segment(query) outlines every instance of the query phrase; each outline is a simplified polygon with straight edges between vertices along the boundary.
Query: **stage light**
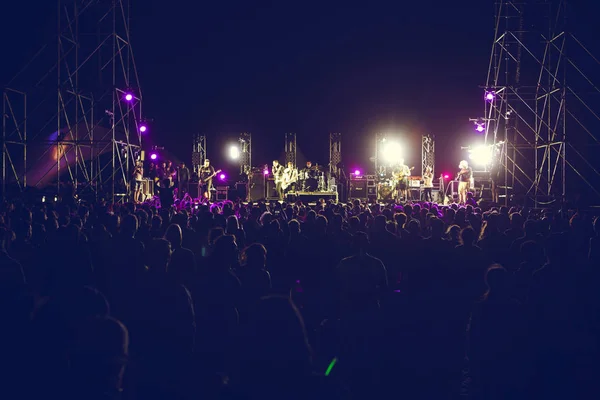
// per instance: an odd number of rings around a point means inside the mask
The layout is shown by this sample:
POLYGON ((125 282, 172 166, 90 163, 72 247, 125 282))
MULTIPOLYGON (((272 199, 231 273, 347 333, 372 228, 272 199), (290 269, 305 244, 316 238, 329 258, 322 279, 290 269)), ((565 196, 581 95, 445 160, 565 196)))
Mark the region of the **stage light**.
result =
POLYGON ((485 128, 485 123, 480 123, 478 122, 474 125, 476 125, 475 130, 478 132, 484 132, 485 128))
POLYGON ((445 178, 443 179, 449 179, 450 177, 450 175, 449 174, 445 174, 443 177, 445 178))
POLYGON ((147 126, 145 124, 141 124, 139 127, 140 132, 143 133, 147 131, 147 126))
POLYGON ((484 97, 486 101, 490 102, 494 101, 495 97, 496 97, 496 93, 493 91, 486 91, 484 97))
POLYGON ((269 175, 269 171, 266 167, 263 171, 263 174, 266 175, 264 176, 269 175))
POLYGON ((126 93, 124 99, 125 97, 125 100, 130 102, 131 101, 133 100, 133 95, 130 93, 126 93))
POLYGON ((399 163, 402 158, 402 148, 399 143, 393 142, 386 142, 382 144, 382 157, 385 163, 394 164, 399 163))
POLYGON ((150 156, 151 160, 156 160, 158 157, 159 156, 155 153, 152 153, 150 156))
POLYGON ((488 165, 492 163, 493 157, 493 147, 491 146, 482 145, 480 146, 474 147, 469 150, 469 158, 474 165, 477 166, 483 167, 488 165))
POLYGON ((234 145, 230 147, 229 151, 229 155, 231 159, 235 160, 239 159, 240 155, 240 151, 238 147, 234 145))
POLYGON ((219 175, 219 179, 222 181, 224 181, 226 179, 226 175, 222 173, 219 175))
POLYGON ((361 171, 358 169, 357 168, 354 172, 355 177, 356 176, 360 176, 361 175, 361 171))

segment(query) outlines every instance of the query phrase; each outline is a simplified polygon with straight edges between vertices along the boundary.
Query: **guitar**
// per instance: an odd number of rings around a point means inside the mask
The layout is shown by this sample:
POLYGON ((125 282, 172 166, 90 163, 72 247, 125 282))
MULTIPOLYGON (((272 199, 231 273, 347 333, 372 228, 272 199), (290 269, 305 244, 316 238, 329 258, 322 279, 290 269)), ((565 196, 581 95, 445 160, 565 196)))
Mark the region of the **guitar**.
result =
MULTIPOLYGON (((410 175, 411 174, 405 174, 404 171, 399 171, 401 172, 392 173, 392 177, 395 181, 399 181, 410 175)), ((409 171, 413 171, 415 167, 414 166, 410 168, 409 171)))
POLYGON ((282 185, 282 190, 286 190, 290 185, 296 182, 297 182, 298 176, 298 172, 296 169, 292 169, 292 172, 289 171, 285 172, 284 170, 284 175, 282 185))
POLYGON ((207 177, 203 178, 205 179, 200 179, 199 182, 201 184, 205 184, 206 182, 214 177, 222 171, 223 170, 219 169, 207 177))

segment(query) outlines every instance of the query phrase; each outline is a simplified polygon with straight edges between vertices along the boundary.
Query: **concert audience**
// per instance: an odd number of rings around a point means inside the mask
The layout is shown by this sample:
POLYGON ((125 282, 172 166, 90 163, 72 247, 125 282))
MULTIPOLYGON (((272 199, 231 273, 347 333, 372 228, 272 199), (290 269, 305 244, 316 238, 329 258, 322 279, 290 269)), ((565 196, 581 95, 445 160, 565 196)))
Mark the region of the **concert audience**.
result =
MULTIPOLYGON (((387 399, 503 399, 596 398, 600 332, 599 251, 599 221, 581 211, 465 207, 418 203, 371 207, 362 203, 272 204, 215 203, 210 206, 179 202, 160 208, 150 204, 123 204, 25 203, 17 201, 0 205, 0 349, 2 399, 60 398, 65 399, 387 399)), ((165 179, 161 195, 173 194, 165 179)))

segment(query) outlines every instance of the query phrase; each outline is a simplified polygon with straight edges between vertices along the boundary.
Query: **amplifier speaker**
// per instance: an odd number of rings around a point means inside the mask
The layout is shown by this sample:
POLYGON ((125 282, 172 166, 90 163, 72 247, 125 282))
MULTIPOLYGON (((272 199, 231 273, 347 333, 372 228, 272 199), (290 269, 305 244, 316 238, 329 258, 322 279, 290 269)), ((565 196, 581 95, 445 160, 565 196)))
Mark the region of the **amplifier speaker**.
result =
POLYGON ((350 185, 349 198, 352 199, 366 199, 367 197, 367 181, 365 180, 352 180, 350 181, 350 185))
POLYGON ((272 199, 276 200, 280 198, 277 192, 275 183, 274 179, 270 178, 266 180, 266 198, 268 199, 272 199))
POLYGON ((252 174, 251 178, 249 182, 249 201, 255 202, 260 201, 265 199, 266 188, 265 187, 265 178, 262 172, 258 173, 252 174))
POLYGON ((216 187, 216 200, 219 201, 223 201, 228 200, 228 187, 226 186, 220 186, 216 187))

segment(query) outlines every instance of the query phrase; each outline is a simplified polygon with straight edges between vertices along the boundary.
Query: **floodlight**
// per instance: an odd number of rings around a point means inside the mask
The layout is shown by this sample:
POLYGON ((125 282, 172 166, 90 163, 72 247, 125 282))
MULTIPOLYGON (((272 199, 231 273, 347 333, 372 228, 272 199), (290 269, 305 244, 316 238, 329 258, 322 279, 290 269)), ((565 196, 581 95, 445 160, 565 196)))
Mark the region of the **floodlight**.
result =
POLYGON ((484 167, 491 164, 493 157, 493 146, 481 145, 471 148, 469 151, 469 158, 475 166, 484 167))
POLYGON ((399 163, 402 159, 402 148, 399 143, 395 142, 386 142, 382 144, 381 152, 383 161, 390 164, 394 164, 399 163))
POLYGON ((235 160, 239 159, 240 155, 240 151, 238 146, 232 145, 229 150, 229 155, 231 159, 235 160))

